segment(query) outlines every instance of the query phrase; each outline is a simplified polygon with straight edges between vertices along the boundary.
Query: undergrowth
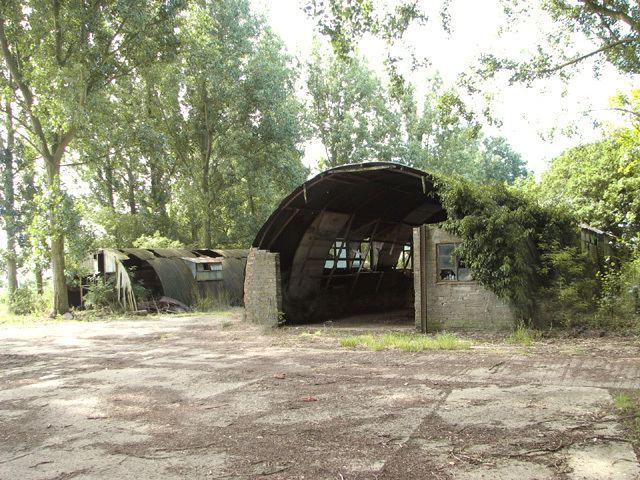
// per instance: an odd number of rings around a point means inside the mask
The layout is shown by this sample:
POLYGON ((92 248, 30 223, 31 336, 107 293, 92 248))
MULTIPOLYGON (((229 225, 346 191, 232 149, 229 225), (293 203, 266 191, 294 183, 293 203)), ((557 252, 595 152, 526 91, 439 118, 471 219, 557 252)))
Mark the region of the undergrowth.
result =
POLYGON ((396 349, 409 352, 419 352, 425 350, 464 350, 469 349, 472 345, 472 341, 461 339, 455 335, 444 333, 431 336, 421 334, 390 332, 392 333, 379 334, 375 335, 371 334, 346 336, 340 340, 340 346, 350 348, 363 347, 373 351, 379 351, 387 349, 396 349))
POLYGON ((514 344, 518 344, 528 346, 532 344, 540 337, 541 333, 540 331, 530 328, 523 324, 524 323, 519 323, 514 331, 507 339, 507 343, 514 344))
POLYGON ((614 397, 614 404, 617 411, 623 419, 623 425, 629 439, 636 446, 640 445, 640 389, 633 392, 619 392, 614 397))

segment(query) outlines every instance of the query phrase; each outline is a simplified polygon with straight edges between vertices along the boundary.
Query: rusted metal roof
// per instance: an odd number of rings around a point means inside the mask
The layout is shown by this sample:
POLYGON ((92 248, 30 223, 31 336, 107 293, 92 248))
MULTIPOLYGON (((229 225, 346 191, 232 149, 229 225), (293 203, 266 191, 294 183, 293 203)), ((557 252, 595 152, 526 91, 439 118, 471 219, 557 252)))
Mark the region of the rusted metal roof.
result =
POLYGON ((283 200, 259 231, 253 243, 253 247, 281 252, 281 264, 286 268, 294 258, 287 253, 295 249, 306 231, 317 218, 327 212, 357 216, 356 223, 351 229, 356 230, 368 222, 382 221, 382 230, 392 230, 391 225, 403 224, 411 227, 443 221, 446 217, 434 187, 432 177, 425 172, 399 164, 383 162, 344 165, 325 171, 301 185, 283 200))

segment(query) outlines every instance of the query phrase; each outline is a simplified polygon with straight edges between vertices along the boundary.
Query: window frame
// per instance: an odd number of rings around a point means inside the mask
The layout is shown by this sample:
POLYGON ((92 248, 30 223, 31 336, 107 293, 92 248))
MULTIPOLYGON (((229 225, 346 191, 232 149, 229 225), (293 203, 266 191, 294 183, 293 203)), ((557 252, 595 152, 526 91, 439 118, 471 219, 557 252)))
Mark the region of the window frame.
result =
POLYGON ((221 262, 212 262, 210 263, 195 263, 195 278, 196 282, 207 282, 211 281, 215 282, 224 281, 223 266, 221 262))
POLYGON ((459 246, 461 242, 448 242, 435 243, 435 271, 436 283, 449 284, 472 283, 478 282, 473 277, 473 273, 470 267, 466 267, 460 256, 452 253, 450 255, 453 262, 453 273, 456 277, 452 279, 441 278, 441 271, 445 269, 441 267, 441 256, 439 251, 441 246, 453 246, 453 252, 459 246), (459 271, 461 268, 469 271, 469 278, 464 280, 459 280, 459 271))

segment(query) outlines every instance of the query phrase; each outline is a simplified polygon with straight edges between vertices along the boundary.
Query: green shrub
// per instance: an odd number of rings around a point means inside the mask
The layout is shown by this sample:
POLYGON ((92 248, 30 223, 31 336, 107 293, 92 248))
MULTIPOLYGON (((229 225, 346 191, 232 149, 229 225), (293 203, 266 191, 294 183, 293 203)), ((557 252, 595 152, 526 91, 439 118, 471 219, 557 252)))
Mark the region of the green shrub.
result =
POLYGON ((102 309, 102 308, 114 310, 119 309, 117 294, 115 287, 115 283, 113 278, 107 278, 99 277, 94 282, 89 285, 88 290, 84 297, 84 303, 86 307, 96 309, 102 309))
POLYGON ((640 316, 637 311, 640 299, 640 259, 637 254, 626 261, 621 262, 619 269, 614 262, 610 263, 604 272, 598 274, 602 284, 602 294, 599 300, 599 306, 597 314, 597 321, 600 326, 605 326, 609 328, 624 327, 640 327, 640 316))
POLYGON ((592 290, 598 290, 590 272, 596 272, 588 257, 579 254, 579 230, 576 220, 559 208, 542 206, 533 196, 502 184, 477 186, 458 178, 436 179, 438 195, 447 213, 447 219, 442 227, 463 239, 456 251, 473 270, 475 279, 502 298, 507 299, 515 309, 520 320, 530 325, 538 313, 542 300, 556 302, 571 311, 577 299, 578 311, 586 309, 593 300, 592 290), (576 279, 584 280, 584 284, 576 285, 576 279))
POLYGON ((519 323, 516 327, 513 333, 507 338, 507 342, 513 344, 517 344, 524 345, 528 346, 532 344, 540 337, 541 333, 540 331, 532 329, 528 327, 522 323, 519 323))
POLYGON ((26 282, 19 286, 11 299, 7 295, 6 302, 8 311, 15 315, 44 315, 49 313, 52 307, 53 301, 53 294, 51 288, 47 287, 42 294, 38 293, 35 286, 32 282, 26 282))
POLYGON ((8 300, 9 311, 17 315, 29 315, 35 312, 37 294, 29 285, 21 285, 8 300))

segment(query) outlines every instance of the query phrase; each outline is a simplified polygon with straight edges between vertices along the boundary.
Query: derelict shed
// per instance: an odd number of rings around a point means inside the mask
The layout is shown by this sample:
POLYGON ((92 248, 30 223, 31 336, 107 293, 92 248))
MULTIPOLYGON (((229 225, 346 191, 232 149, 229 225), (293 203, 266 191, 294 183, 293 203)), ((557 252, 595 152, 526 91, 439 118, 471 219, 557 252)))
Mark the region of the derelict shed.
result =
POLYGON ((199 297, 225 301, 232 305, 243 305, 243 278, 247 254, 247 250, 218 250, 204 249, 198 250, 176 249, 151 249, 131 248, 129 249, 102 249, 88 256, 83 266, 91 274, 82 281, 83 287, 77 289, 69 288, 71 304, 75 306, 82 306, 83 302, 82 296, 92 280, 98 277, 112 280, 119 304, 128 309, 136 310, 138 306, 134 285, 140 285, 154 298, 169 297, 187 305, 193 305, 199 297))
POLYGON ((413 228, 424 224, 442 222, 446 216, 433 185, 433 180, 427 173, 398 164, 377 162, 337 167, 326 171, 307 181, 285 198, 259 231, 248 259, 245 283, 247 316, 261 315, 260 309, 282 311, 288 323, 325 320, 371 312, 405 311, 407 322, 413 322, 414 285, 412 263, 412 242, 413 228), (280 271, 275 282, 278 291, 274 297, 263 290, 270 286, 271 278, 255 278, 270 270, 264 266, 269 253, 276 254, 274 269, 280 271))

